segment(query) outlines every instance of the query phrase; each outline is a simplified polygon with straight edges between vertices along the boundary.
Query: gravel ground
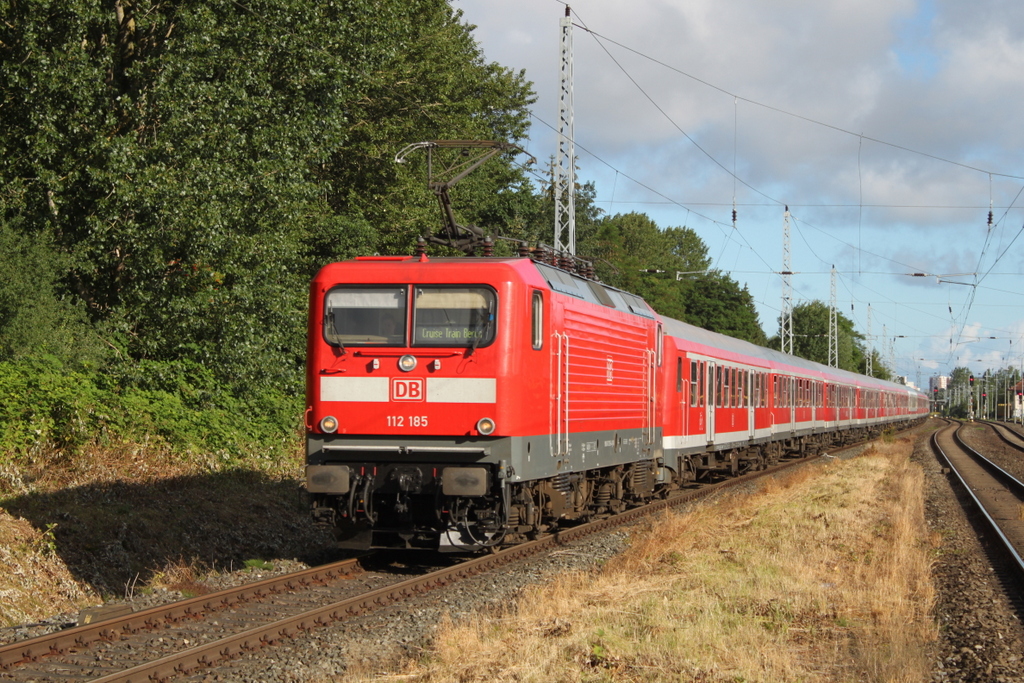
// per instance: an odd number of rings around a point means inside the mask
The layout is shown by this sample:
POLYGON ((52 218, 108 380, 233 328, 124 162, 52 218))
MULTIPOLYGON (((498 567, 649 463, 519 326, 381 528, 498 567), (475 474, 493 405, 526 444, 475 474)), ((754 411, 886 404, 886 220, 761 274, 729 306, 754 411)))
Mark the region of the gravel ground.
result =
POLYGON ((618 531, 564 546, 541 557, 512 565, 495 574, 477 576, 394 607, 385 609, 341 626, 315 630, 308 637, 274 649, 272 653, 247 655, 214 672, 196 675, 188 681, 224 681, 309 682, 342 680, 345 673, 352 670, 367 674, 398 666, 406 657, 419 655, 429 643, 434 627, 447 616, 456 619, 475 612, 504 609, 526 587, 549 579, 561 573, 590 569, 619 552, 625 547, 628 532, 618 531))
MULTIPOLYGON (((386 671, 428 647, 433 629, 446 615, 454 619, 477 611, 499 609, 511 603, 525 587, 564 572, 586 570, 621 551, 628 539, 626 530, 568 545, 547 555, 509 567, 497 574, 477 577, 339 626, 319 629, 304 638, 265 651, 249 654, 215 670, 199 673, 186 680, 223 681, 309 682, 342 680, 346 673, 386 671)), ((934 645, 933 683, 973 682, 1024 683, 1024 636, 1019 607, 1011 603, 949 481, 947 475, 922 438, 914 455, 926 472, 926 512, 932 532, 941 540, 934 567, 937 590, 936 617, 941 627, 939 640, 934 645)), ((305 567, 304 563, 290 560, 274 562, 273 570, 224 572, 207 580, 210 591, 305 567)), ((15 640, 73 623, 77 615, 58 615, 38 625, 0 631, 0 643, 15 640)), ((135 610, 182 597, 175 591, 159 590, 133 598, 135 610)), ((999 449, 994 438, 992 446, 1003 460, 1002 465, 1024 469, 1024 456, 999 449)), ((382 575, 416 571, 416 568, 381 567, 382 575)), ((979 429, 977 439, 988 438, 979 429)), ((931 431, 928 425, 920 433, 931 431)))

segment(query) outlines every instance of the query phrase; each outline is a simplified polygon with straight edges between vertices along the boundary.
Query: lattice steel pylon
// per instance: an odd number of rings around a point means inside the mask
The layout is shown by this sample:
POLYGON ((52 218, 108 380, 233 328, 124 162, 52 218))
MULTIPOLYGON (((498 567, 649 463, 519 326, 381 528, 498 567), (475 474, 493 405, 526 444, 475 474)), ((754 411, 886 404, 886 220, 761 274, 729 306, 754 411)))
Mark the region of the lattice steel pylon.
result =
POLYGON ((575 256, 576 251, 575 236, 575 163, 574 140, 573 85, 572 25, 570 15, 570 7, 566 5, 564 18, 560 22, 561 32, 560 55, 561 88, 559 100, 559 116, 558 151, 554 169, 554 196, 555 210, 554 243, 556 251, 575 256))
MULTIPOLYGON (((886 332, 888 346, 887 349, 887 366, 891 375, 896 376, 895 353, 895 337, 889 338, 886 332)), ((887 328, 883 327, 884 334, 887 328)))
POLYGON ((872 312, 871 305, 869 302, 867 310, 867 335, 868 351, 866 361, 865 374, 870 377, 873 377, 873 367, 874 345, 872 331, 872 312))
POLYGON ((890 353, 890 348, 887 330, 887 325, 883 324, 882 345, 881 354, 883 354, 882 365, 893 375, 889 357, 890 353))
POLYGON ((782 352, 792 355, 794 350, 793 343, 793 331, 792 280, 790 232, 790 212, 786 205, 784 216, 783 243, 782 294, 782 306, 780 332, 782 352))
POLYGON ((829 323, 829 338, 828 363, 830 367, 838 368, 838 338, 837 315, 836 269, 833 264, 831 271, 830 296, 829 323))

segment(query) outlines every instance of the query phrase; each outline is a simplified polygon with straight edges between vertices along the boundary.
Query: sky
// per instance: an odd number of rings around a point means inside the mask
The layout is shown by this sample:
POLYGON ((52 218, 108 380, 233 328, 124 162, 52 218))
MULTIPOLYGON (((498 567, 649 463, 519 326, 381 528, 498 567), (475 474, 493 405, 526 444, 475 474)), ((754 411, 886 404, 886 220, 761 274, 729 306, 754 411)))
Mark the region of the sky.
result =
MULTIPOLYGON (((688 226, 707 243, 715 266, 749 287, 767 335, 777 334, 782 290, 784 211, 789 206, 793 301, 830 300, 831 268, 836 267, 837 307, 909 381, 926 388, 930 377, 964 365, 976 373, 1005 366, 1024 367, 1024 156, 1024 124, 1024 4, 1016 0, 648 0, 580 0, 572 3, 574 134, 579 180, 595 184, 598 206, 607 214, 645 212, 662 227, 688 226)), ((486 60, 526 73, 536 92, 530 138, 524 146, 543 169, 556 152, 560 73, 559 44, 566 3, 555 0, 450 0, 473 30, 486 60)))

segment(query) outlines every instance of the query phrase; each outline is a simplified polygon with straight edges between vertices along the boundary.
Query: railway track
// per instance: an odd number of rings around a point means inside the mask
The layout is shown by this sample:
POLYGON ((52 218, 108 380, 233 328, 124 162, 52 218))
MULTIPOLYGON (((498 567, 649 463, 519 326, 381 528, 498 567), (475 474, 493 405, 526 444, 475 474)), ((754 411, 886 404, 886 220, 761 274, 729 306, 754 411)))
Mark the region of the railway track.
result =
POLYGON ((1020 428, 1015 425, 1012 426, 1008 424, 992 421, 978 421, 990 426, 1003 442, 1023 453, 1024 453, 1024 434, 1021 433, 1020 428))
MULTIPOLYGON (((817 455, 788 461, 752 474, 685 491, 632 510, 559 531, 548 536, 392 584, 369 589, 358 580, 362 570, 357 560, 348 560, 142 611, 0 647, 0 680, 29 681, 47 680, 119 682, 163 681, 196 673, 247 652, 267 648, 311 630, 380 609, 469 577, 475 576, 682 504, 818 459, 817 455)), ((830 450, 833 456, 862 444, 830 450)))
MULTIPOLYGON (((946 462, 976 506, 993 542, 998 545, 1009 569, 1020 584, 1024 586, 1024 484, 965 443, 960 432, 965 429, 965 424, 951 423, 945 428, 934 432, 931 439, 933 448, 946 462)), ((1010 444, 1019 447, 1001 434, 1007 429, 1000 426, 990 425, 1010 444)), ((1020 447, 1024 452, 1024 441, 1020 447)))

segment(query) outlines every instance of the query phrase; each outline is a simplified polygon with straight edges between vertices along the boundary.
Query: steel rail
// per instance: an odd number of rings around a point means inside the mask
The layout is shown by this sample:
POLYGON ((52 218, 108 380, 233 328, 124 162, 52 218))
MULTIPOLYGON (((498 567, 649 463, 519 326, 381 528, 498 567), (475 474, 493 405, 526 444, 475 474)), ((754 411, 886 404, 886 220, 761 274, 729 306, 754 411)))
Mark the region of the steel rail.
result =
MULTIPOLYGON (((932 446, 935 452, 942 456, 951 471, 956 477, 965 492, 970 496, 992 534, 1000 540, 1000 547, 1005 553, 1013 570, 1020 580, 1024 580, 1024 559, 982 503, 971 487, 949 457, 938 444, 938 434, 943 430, 938 430, 931 435, 932 446)), ((958 433, 964 425, 960 423, 951 422, 947 429, 954 429, 953 437, 955 442, 973 459, 977 460, 981 466, 995 478, 1001 480, 1004 474, 1012 484, 1007 487, 1014 490, 1018 496, 1024 495, 1024 485, 999 467, 990 462, 976 451, 963 443, 958 433), (995 474, 996 470, 1003 475, 995 474)))
POLYGON ((1024 500, 1024 484, 1009 473, 984 456, 979 452, 964 442, 959 433, 964 425, 960 425, 954 433, 953 436, 956 443, 990 474, 1016 495, 1024 500))
POLYGON ((19 664, 31 662, 50 655, 57 655, 71 648, 80 648, 97 641, 116 639, 120 636, 157 628, 163 624, 198 618, 204 612, 215 612, 239 603, 263 599, 269 595, 295 589, 303 585, 324 584, 362 571, 357 558, 342 561, 239 586, 75 627, 52 634, 16 642, 0 647, 0 671, 19 664))
POLYGON ((984 420, 977 420, 975 421, 990 426, 1000 439, 1009 446, 1019 451, 1024 452, 1024 436, 1004 425, 994 421, 984 420), (1008 434, 1016 439, 1016 440, 1009 438, 1008 434))

